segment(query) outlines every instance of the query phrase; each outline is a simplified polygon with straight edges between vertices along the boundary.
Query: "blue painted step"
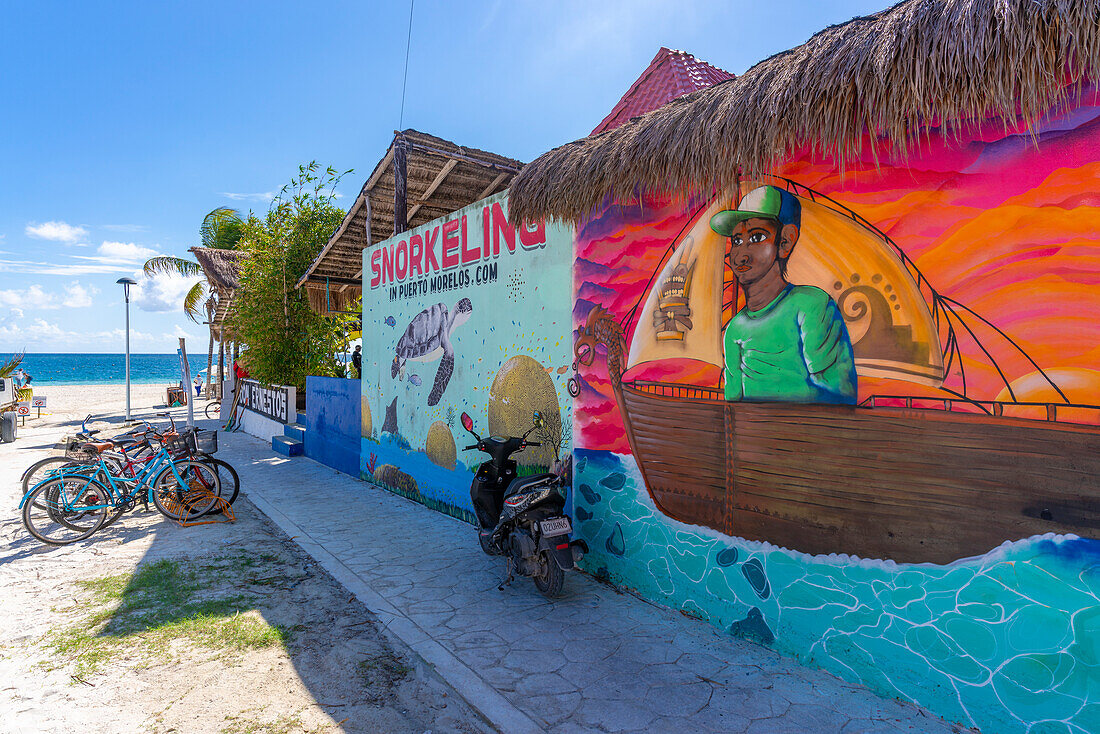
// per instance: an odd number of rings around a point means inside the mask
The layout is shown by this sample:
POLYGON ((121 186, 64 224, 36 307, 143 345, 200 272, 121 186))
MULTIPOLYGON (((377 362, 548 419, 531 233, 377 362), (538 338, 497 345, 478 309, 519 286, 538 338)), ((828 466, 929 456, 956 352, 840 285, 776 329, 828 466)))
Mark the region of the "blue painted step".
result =
POLYGON ((285 436, 274 436, 272 439, 272 448, 275 452, 288 457, 298 456, 303 454, 304 445, 301 441, 285 436))
POLYGON ((307 416, 306 412, 299 411, 296 415, 296 425, 305 426, 307 421, 307 416))
POLYGON ((289 424, 284 426, 284 435, 295 440, 304 442, 306 430, 304 426, 295 424, 290 426, 289 424))

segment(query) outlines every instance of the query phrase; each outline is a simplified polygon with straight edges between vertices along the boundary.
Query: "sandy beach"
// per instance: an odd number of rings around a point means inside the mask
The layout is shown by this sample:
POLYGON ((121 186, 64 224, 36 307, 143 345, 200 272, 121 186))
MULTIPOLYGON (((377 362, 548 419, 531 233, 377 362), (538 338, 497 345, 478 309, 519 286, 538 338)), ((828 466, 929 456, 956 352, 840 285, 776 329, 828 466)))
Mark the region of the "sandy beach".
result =
MULTIPOLYGON (((24 445, 22 438, 53 432, 59 427, 70 427, 76 420, 76 426, 88 414, 95 416, 97 422, 109 425, 122 424, 125 414, 125 384, 77 385, 44 383, 34 385, 34 397, 47 397, 47 406, 39 419, 34 409, 19 431, 20 440, 10 445, 0 444, 0 452, 24 445)), ((156 413, 165 410, 166 391, 163 385, 140 384, 131 386, 131 415, 135 418, 154 418, 156 413)), ((186 409, 175 409, 172 415, 186 415, 186 409)), ((199 409, 204 408, 207 401, 201 400, 196 404, 199 409)))
MULTIPOLYGON (((50 410, 26 421, 15 443, 0 444, 0 648, 0 731, 31 734, 73 732, 231 733, 258 732, 484 732, 487 726, 435 674, 416 663, 406 648, 383 631, 373 615, 243 496, 233 503, 236 522, 183 527, 139 506, 88 540, 61 547, 42 545, 25 531, 18 510, 20 473, 27 465, 56 451, 55 444, 91 412, 105 433, 122 428, 125 408, 124 385, 43 385, 35 394, 48 396, 50 410), (142 595, 136 581, 170 572, 178 577, 152 595, 142 595), (187 616, 213 603, 231 607, 223 616, 187 616), (206 639, 184 629, 207 624, 206 639), (146 620, 145 613, 167 620, 157 626, 146 620), (181 601, 181 585, 194 593, 181 601), (114 597, 94 589, 116 588, 114 597)), ((132 416, 164 424, 164 387, 155 385, 132 386, 132 416)), ((186 418, 186 408, 174 408, 170 413, 178 423, 186 418)), ((214 421, 195 420, 200 427, 214 427, 214 421)))

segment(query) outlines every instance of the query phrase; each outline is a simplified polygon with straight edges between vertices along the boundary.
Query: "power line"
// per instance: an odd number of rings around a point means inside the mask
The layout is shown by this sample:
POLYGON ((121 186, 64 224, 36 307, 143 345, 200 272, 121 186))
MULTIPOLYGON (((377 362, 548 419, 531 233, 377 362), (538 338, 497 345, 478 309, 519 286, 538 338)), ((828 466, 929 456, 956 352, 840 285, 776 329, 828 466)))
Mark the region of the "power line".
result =
POLYGON ((398 130, 403 129, 403 117, 407 79, 409 55, 411 44, 411 32, 413 17, 414 0, 410 0, 410 13, 408 27, 408 33, 402 91, 398 130))

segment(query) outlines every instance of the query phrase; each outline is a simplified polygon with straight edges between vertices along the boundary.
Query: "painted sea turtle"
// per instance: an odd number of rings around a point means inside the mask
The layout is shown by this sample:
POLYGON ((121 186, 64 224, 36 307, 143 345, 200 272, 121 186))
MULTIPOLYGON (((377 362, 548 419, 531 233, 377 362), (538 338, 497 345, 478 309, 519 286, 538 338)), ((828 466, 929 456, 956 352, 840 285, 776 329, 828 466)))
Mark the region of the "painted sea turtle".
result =
POLYGON ((391 369, 392 377, 404 376, 404 369, 407 361, 430 362, 440 358, 440 363, 427 404, 431 407, 439 402, 453 372, 455 360, 453 348, 450 337, 456 327, 468 320, 472 312, 472 302, 467 298, 462 298, 450 313, 444 303, 438 303, 420 312, 410 323, 396 345, 396 354, 391 369))

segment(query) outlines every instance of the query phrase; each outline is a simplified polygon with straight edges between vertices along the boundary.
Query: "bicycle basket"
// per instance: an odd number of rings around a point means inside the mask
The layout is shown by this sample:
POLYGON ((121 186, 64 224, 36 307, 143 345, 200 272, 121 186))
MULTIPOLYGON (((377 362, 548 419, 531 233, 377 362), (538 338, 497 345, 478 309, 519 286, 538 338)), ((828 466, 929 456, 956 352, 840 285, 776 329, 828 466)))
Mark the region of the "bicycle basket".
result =
POLYGON ((197 429, 192 436, 195 443, 195 450, 199 453, 208 455, 217 453, 218 449, 217 432, 208 430, 197 429))
POLYGON ((95 457, 95 452, 86 448, 87 441, 79 439, 75 437, 67 437, 65 441, 64 451, 66 458, 76 461, 87 461, 95 457))
POLYGON ((197 450, 196 445, 196 440, 193 432, 189 431, 185 431, 177 436, 170 437, 166 442, 166 447, 170 454, 174 456, 195 454, 197 450))

